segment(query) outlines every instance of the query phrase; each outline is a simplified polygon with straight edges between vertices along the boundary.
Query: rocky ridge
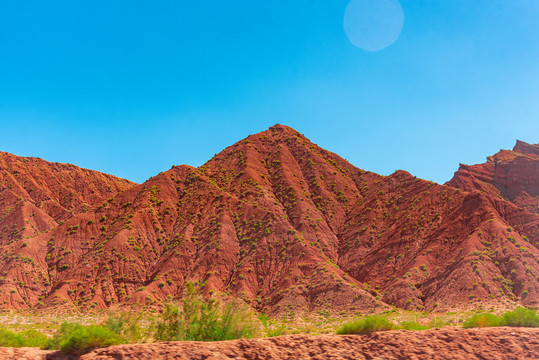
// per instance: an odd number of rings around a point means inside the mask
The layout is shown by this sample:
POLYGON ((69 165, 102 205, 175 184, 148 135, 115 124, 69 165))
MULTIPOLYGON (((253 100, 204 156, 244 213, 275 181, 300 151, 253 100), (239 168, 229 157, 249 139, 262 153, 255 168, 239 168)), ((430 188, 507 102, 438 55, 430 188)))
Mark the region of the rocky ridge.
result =
POLYGON ((518 140, 513 150, 502 150, 496 154, 487 158, 487 163, 468 166, 461 164, 459 169, 447 184, 467 191, 480 190, 495 197, 511 201, 521 208, 535 214, 539 214, 539 144, 531 145, 518 140))

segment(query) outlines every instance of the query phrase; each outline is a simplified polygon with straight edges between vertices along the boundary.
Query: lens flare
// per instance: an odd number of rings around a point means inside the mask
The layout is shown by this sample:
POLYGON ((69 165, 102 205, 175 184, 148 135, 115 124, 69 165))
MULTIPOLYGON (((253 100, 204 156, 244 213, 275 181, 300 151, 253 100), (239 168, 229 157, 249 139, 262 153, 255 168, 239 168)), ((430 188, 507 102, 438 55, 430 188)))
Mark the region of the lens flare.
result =
POLYGON ((362 49, 373 52, 381 50, 391 45, 397 40, 402 30, 404 22, 404 13, 398 0, 352 0, 347 7, 344 18, 344 29, 347 36, 352 44, 362 49))

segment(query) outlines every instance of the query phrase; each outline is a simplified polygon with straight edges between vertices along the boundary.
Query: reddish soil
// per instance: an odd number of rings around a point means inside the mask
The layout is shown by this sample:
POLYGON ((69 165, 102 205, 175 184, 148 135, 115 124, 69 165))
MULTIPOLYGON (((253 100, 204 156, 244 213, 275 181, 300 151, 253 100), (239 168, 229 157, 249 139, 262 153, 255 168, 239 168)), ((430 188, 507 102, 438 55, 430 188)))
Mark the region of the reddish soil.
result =
MULTIPOLYGON (((318 336, 294 335, 263 339, 248 339, 220 342, 205 343, 197 342, 174 342, 150 344, 120 345, 96 350, 80 358, 86 360, 159 359, 200 360, 206 359, 219 360, 237 359, 246 360, 268 360, 329 359, 336 360, 355 359, 461 359, 465 360, 482 359, 494 360, 499 359, 539 359, 539 329, 513 328, 487 328, 466 330, 451 328, 420 331, 399 331, 383 332, 361 335, 322 335, 318 336)), ((0 358, 8 360, 23 359, 63 359, 58 353, 44 352, 34 349, 0 349, 0 358)))
MULTIPOLYGON (((155 306, 164 300, 180 298, 185 281, 199 282, 201 290, 208 295, 241 297, 254 308, 274 314, 294 314, 316 310, 358 312, 383 311, 392 305, 408 309, 445 310, 483 306, 539 306, 538 215, 503 196, 477 188, 463 190, 418 179, 402 170, 385 177, 356 168, 337 155, 320 148, 290 127, 276 125, 268 130, 249 137, 227 148, 201 167, 177 166, 138 185, 105 175, 65 165, 81 178, 55 175, 57 164, 42 163, 59 182, 46 188, 68 219, 60 225, 57 213, 30 197, 40 183, 36 179, 33 192, 12 166, 1 171, 17 181, 0 201, 0 229, 9 229, 0 236, 0 253, 3 257, 0 282, 0 309, 24 309, 56 306, 103 309, 114 305, 155 306), (78 195, 70 202, 64 201, 60 190, 65 188, 78 195), (31 208, 17 207, 18 211, 8 209, 21 201, 31 208)), ((29 173, 37 174, 39 167, 29 173)))

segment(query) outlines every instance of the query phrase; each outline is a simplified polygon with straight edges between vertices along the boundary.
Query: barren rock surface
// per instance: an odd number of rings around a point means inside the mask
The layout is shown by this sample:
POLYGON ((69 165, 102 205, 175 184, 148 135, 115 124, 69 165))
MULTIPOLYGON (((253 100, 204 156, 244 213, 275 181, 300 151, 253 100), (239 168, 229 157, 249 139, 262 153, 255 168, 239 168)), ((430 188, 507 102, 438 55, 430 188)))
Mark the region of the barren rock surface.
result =
POLYGON ((446 328, 415 332, 411 331, 402 331, 381 332, 363 335, 329 335, 313 336, 295 335, 264 339, 242 340, 213 343, 165 343, 150 345, 118 346, 97 350, 82 357, 84 359, 114 360, 125 359, 142 359, 146 358, 156 360, 164 359, 199 360, 207 359, 216 360, 254 360, 317 359, 321 360, 404 359, 537 359, 539 355, 539 329, 515 329, 507 328, 473 329, 466 330, 446 328))
MULTIPOLYGON (((295 360, 308 359, 331 360, 392 359, 487 359, 491 360, 502 359, 539 359, 539 329, 523 328, 494 328, 468 329, 444 328, 421 331, 397 331, 383 332, 361 335, 323 335, 317 336, 293 335, 262 339, 248 339, 220 342, 173 342, 150 344, 120 345, 96 350, 80 357, 85 360, 117 360, 140 359, 163 360, 167 359, 186 360, 295 360)), ((56 353, 44 352, 34 349, 0 349, 0 358, 8 360, 23 359, 63 359, 56 353)))

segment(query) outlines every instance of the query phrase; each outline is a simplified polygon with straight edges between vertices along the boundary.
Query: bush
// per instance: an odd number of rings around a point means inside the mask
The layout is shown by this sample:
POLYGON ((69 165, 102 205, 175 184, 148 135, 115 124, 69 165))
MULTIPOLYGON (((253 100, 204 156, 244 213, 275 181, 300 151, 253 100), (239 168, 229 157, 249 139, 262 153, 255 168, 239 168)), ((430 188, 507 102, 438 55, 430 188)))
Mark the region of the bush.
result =
POLYGON ((58 333, 49 343, 48 348, 58 349, 62 352, 68 354, 81 355, 90 351, 96 348, 109 346, 124 343, 123 339, 111 330, 105 327, 96 325, 84 326, 79 324, 67 323, 63 323, 58 333))
POLYGON ((515 310, 505 313, 500 317, 488 313, 476 314, 465 321, 463 325, 464 328, 479 327, 509 326, 516 327, 539 327, 539 317, 535 310, 518 307, 515 310))
POLYGON ((141 325, 142 313, 135 315, 127 312, 112 313, 103 324, 103 326, 109 329, 129 343, 137 343, 146 340, 145 334, 146 334, 141 325))
POLYGON ((266 337, 271 337, 280 336, 284 334, 285 332, 285 325, 283 324, 278 324, 267 316, 267 315, 263 312, 259 314, 258 318, 262 324, 264 331, 266 337))
POLYGON ((463 328, 491 327, 502 326, 500 317, 492 314, 486 313, 482 313, 480 314, 475 314, 471 317, 465 320, 463 324, 463 328))
POLYGON ((340 335, 343 334, 357 334, 368 333, 377 331, 381 331, 392 330, 394 327, 392 323, 385 318, 381 316, 367 316, 367 317, 351 322, 345 324, 338 329, 336 333, 340 335))
POLYGON ((254 337, 260 333, 260 325, 252 313, 244 306, 237 302, 228 303, 223 305, 216 299, 205 300, 197 294, 193 285, 187 284, 181 308, 173 304, 168 305, 156 325, 155 339, 162 341, 178 341, 182 340, 195 341, 218 341, 254 337))
POLYGON ((42 333, 38 331, 34 330, 28 330, 21 332, 15 332, 5 329, 0 329, 0 346, 5 347, 45 347, 49 341, 47 337, 42 333))
POLYGON ((502 319, 503 325, 507 326, 518 327, 539 327, 539 317, 535 310, 518 307, 514 311, 503 313, 502 319))
POLYGON ((398 327, 399 329, 410 330, 415 330, 413 331, 421 330, 425 330, 430 328, 429 326, 423 325, 415 321, 408 321, 410 322, 404 321, 406 322, 401 322, 398 327))

